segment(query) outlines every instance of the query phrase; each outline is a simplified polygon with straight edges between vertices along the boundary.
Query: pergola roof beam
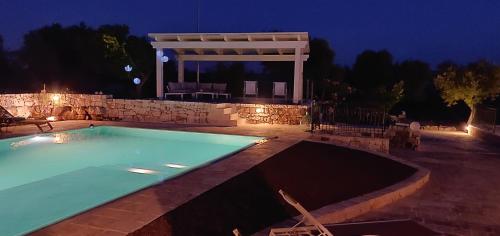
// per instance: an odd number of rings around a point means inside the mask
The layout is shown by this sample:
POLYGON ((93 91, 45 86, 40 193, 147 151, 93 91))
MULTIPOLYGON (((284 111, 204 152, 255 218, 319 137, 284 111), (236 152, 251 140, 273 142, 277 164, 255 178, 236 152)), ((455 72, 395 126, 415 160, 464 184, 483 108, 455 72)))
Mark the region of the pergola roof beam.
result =
MULTIPOLYGON (((179 59, 186 61, 294 61, 295 59, 294 55, 178 55, 179 59)), ((306 54, 303 58, 304 61, 308 59, 308 57, 306 54)))
POLYGON ((308 43, 304 41, 281 41, 277 42, 267 41, 240 42, 236 41, 224 42, 215 41, 201 42, 192 41, 172 42, 165 42, 153 42, 151 43, 154 48, 168 48, 173 49, 182 48, 189 49, 187 48, 210 49, 218 49, 216 48, 225 49, 236 49, 234 48, 243 49, 272 49, 281 48, 285 49, 298 48, 305 48, 308 43))

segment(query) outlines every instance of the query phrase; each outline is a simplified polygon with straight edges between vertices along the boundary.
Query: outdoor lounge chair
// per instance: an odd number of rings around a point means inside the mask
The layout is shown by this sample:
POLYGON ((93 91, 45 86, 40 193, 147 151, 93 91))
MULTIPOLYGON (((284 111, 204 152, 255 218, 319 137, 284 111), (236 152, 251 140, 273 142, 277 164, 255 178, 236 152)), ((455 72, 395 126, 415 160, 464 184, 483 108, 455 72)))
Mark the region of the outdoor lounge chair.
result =
POLYGON ((198 85, 198 89, 196 93, 195 94, 196 100, 198 97, 198 95, 210 95, 212 99, 214 99, 216 94, 213 89, 213 84, 211 83, 199 83, 198 85))
POLYGON ((0 128, 5 127, 20 125, 35 125, 41 132, 45 132, 46 131, 42 128, 44 127, 48 127, 51 131, 53 128, 49 121, 45 120, 35 120, 27 119, 23 117, 16 117, 14 116, 4 108, 5 107, 0 106, 0 128))
POLYGON ((258 95, 258 85, 257 81, 244 81, 244 90, 243 95, 244 97, 249 96, 253 96, 257 97, 258 95))
POLYGON ((180 83, 176 82, 168 82, 167 88, 167 92, 163 95, 166 97, 170 95, 179 95, 182 101, 184 99, 184 95, 191 95, 197 92, 198 88, 197 83, 193 82, 184 82, 180 83))
POLYGON ((227 84, 225 83, 214 83, 213 86, 213 91, 216 92, 218 97, 223 96, 227 99, 231 98, 231 94, 227 92, 227 84))
POLYGON ((279 228, 271 229, 269 236, 293 236, 291 235, 298 236, 306 235, 310 236, 312 235, 323 236, 333 236, 333 234, 323 225, 316 219, 298 202, 289 195, 282 190, 279 190, 280 195, 284 198, 284 200, 296 209, 302 214, 302 219, 297 224, 290 228, 279 228), (304 227, 300 227, 301 224, 307 225, 304 227))
POLYGON ((285 82, 273 82, 273 90, 272 97, 274 100, 274 97, 281 97, 286 98, 287 96, 287 83, 285 82))

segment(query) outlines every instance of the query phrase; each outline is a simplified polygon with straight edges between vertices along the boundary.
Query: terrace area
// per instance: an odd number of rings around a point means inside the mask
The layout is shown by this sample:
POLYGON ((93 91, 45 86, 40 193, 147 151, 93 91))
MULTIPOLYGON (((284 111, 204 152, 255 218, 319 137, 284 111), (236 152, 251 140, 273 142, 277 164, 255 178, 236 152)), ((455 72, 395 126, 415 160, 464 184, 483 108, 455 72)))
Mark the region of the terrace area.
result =
MULTIPOLYGON (((216 163, 196 170, 179 177, 119 199, 112 202, 62 221, 33 233, 33 235, 66 235, 75 232, 86 235, 149 235, 153 234, 172 235, 197 235, 209 232, 225 232, 229 235, 226 230, 239 227, 244 232, 253 232, 257 235, 267 235, 269 228, 261 224, 278 220, 272 227, 292 226, 295 221, 287 218, 297 214, 292 211, 278 212, 272 211, 251 217, 243 212, 240 204, 244 209, 254 203, 225 189, 231 181, 239 187, 250 187, 240 176, 251 176, 251 169, 265 171, 266 160, 279 155, 288 155, 285 150, 297 145, 303 140, 317 140, 307 130, 308 126, 272 125, 265 124, 255 125, 240 125, 236 127, 216 127, 204 125, 195 126, 191 125, 150 123, 142 122, 88 121, 54 121, 54 132, 87 127, 91 124, 98 126, 107 125, 202 132, 262 136, 270 138, 267 142, 257 145, 216 163), (210 215, 221 210, 213 210, 208 206, 219 206, 230 212, 236 210, 237 214, 231 214, 233 225, 222 228, 217 223, 209 221, 202 223, 204 219, 217 219, 210 215), (191 212, 196 213, 196 220, 185 224, 195 224, 189 227, 174 219, 180 219, 191 212), (281 216, 270 221, 263 215, 273 213, 281 216), (218 200, 218 192, 225 194, 227 198, 225 203, 218 200), (205 231, 192 231, 187 229, 201 229, 205 231), (233 201, 237 201, 232 204, 225 204, 233 201)), ((344 182, 338 180, 339 176, 326 179, 331 189, 301 188, 294 192, 299 200, 303 202, 322 223, 354 222, 370 220, 378 220, 411 219, 435 231, 453 235, 495 235, 499 233, 500 227, 497 223, 488 221, 492 216, 500 214, 500 209, 494 206, 499 194, 495 191, 496 168, 500 167, 499 150, 495 147, 458 132, 440 132, 424 131, 422 135, 423 143, 418 152, 401 149, 391 150, 391 156, 399 162, 411 166, 415 163, 432 171, 430 181, 413 195, 399 199, 409 193, 398 192, 398 197, 391 200, 373 201, 364 206, 369 199, 376 199, 385 193, 395 191, 404 186, 413 186, 417 190, 424 182, 419 182, 419 173, 409 179, 363 196, 336 200, 335 193, 348 193, 353 186, 338 186, 344 182), (488 176, 481 185, 471 184, 485 174, 488 176), (320 191, 310 196, 300 196, 303 191, 320 191), (436 198, 440 199, 440 204, 447 204, 446 209, 435 205, 436 198), (319 196, 326 197, 320 205, 314 199, 319 196), (411 183, 420 183, 415 186, 411 183)), ((9 133, 4 133, 1 138, 37 133, 36 127, 28 126, 9 127, 9 133)), ((268 174, 264 175, 266 186, 286 184, 268 174)), ((262 196, 265 200, 261 199, 257 204, 279 204, 280 200, 262 196)), ((250 196, 257 196, 264 193, 258 185, 251 190, 250 196)), ((293 164, 289 167, 296 178, 301 179, 305 178, 292 169, 298 167, 293 164)), ((364 173, 354 168, 355 173, 364 173)))
POLYGON ((468 66, 448 65, 435 71, 420 61, 398 62, 386 51, 366 51, 359 55, 351 68, 334 63, 335 53, 327 41, 310 37, 308 32, 220 33, 151 33, 144 37, 130 36, 128 27, 104 25, 96 30, 82 24, 76 27, 52 26, 28 33, 25 47, 17 53, 0 55, 0 65, 10 69, 9 89, 1 89, 0 98, 0 235, 197 235, 241 235, 299 236, 298 231, 308 235, 336 236, 367 235, 399 236, 456 235, 500 235, 500 214, 498 185, 500 162, 497 102, 500 67, 482 60, 468 66), (216 68, 200 69, 199 62, 207 62, 216 68), (67 60, 71 51, 79 60, 67 60), (463 122, 470 109, 469 121, 463 122))

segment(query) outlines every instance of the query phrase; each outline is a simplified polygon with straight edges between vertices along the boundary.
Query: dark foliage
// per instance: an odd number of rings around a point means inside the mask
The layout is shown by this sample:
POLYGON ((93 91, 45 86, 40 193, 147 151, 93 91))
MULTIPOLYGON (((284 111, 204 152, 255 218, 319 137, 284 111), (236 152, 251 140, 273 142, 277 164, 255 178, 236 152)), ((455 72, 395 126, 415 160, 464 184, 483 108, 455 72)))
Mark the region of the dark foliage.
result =
MULTIPOLYGON (((95 28, 82 24, 65 27, 58 24, 47 26, 28 32, 24 38, 24 45, 19 51, 7 52, 2 47, 3 41, 0 36, 0 92, 32 92, 39 91, 45 83, 49 91, 64 91, 90 93, 101 91, 116 97, 143 98, 152 98, 156 96, 155 66, 155 53, 147 38, 131 35, 127 25, 105 25, 95 28), (123 68, 130 64, 134 70, 128 74, 123 68), (138 86, 131 82, 136 77, 142 80, 138 86)), ((378 107, 398 113, 404 110, 410 118, 421 120, 453 121, 466 119, 469 109, 460 102, 455 106, 447 107, 436 88, 434 81, 435 76, 449 68, 475 69, 480 74, 496 70, 500 74, 498 66, 480 62, 464 66, 457 65, 451 62, 445 62, 439 65, 436 72, 432 71, 427 63, 419 61, 405 61, 401 63, 395 63, 391 54, 387 50, 377 51, 368 50, 359 54, 352 68, 335 65, 335 53, 326 39, 311 39, 309 59, 304 63, 304 95, 309 99, 328 101, 364 107, 378 107)), ((289 91, 293 91, 293 62, 264 62, 260 64, 244 63, 213 63, 214 66, 200 72, 201 81, 228 83, 228 88, 234 97, 242 96, 243 80, 259 80, 259 96, 270 97, 272 92, 272 81, 287 81, 289 91)), ((177 64, 173 59, 164 65, 165 81, 177 81, 177 64)), ((187 81, 196 81, 195 66, 186 66, 185 76, 187 81)), ((495 100, 486 100, 483 102, 498 106, 495 100)))

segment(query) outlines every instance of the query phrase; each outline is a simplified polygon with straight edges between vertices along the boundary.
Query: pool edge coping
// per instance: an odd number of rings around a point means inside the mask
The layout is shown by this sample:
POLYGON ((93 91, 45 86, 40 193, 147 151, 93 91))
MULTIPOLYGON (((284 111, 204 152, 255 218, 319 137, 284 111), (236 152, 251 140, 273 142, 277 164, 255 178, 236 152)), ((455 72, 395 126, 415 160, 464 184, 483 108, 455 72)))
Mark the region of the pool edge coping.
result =
MULTIPOLYGON (((416 169, 416 172, 407 178, 390 186, 371 192, 340 202, 324 206, 311 212, 322 224, 335 223, 340 223, 364 214, 369 212, 375 209, 380 208, 395 202, 414 193, 425 185, 429 181, 431 172, 425 168, 403 159, 392 155, 363 148, 353 147, 347 145, 325 141, 313 140, 309 138, 303 140, 307 141, 332 145, 351 149, 365 152, 409 166, 416 169)), ((300 220, 302 216, 298 215, 295 219, 300 220)), ((268 229, 273 226, 269 226, 268 229)))

